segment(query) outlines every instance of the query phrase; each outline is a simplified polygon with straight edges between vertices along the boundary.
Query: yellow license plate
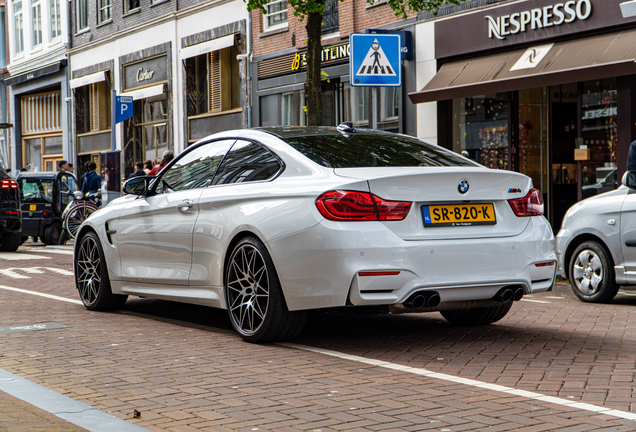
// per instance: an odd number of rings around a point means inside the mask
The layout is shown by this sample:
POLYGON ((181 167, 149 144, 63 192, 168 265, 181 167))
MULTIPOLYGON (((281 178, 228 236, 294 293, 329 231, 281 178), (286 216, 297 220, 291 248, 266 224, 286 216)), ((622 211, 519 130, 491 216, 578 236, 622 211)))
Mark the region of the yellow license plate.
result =
POLYGON ((485 204, 463 204, 441 205, 422 206, 423 219, 425 227, 447 227, 485 225, 492 225, 496 224, 496 217, 493 204, 489 203, 485 204))
POLYGON ((35 204, 31 204, 29 208, 30 211, 36 211, 37 209, 37 205, 35 204))

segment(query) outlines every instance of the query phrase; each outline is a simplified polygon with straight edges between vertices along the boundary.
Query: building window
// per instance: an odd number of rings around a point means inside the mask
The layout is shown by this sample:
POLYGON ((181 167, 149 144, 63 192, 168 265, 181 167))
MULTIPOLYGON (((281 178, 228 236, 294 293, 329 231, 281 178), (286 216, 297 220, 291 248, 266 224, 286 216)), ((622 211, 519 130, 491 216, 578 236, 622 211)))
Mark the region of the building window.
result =
POLYGON ((294 121, 293 117, 294 115, 293 92, 283 93, 281 103, 281 125, 293 125, 294 121))
POLYGON ((127 179, 134 171, 135 163, 147 160, 155 161, 163 155, 166 150, 170 150, 168 138, 168 102, 166 93, 150 98, 134 101, 133 108, 133 117, 124 123, 126 138, 124 149, 125 175, 127 179))
POLYGON ((400 87, 381 87, 381 114, 380 118, 382 122, 393 122, 398 120, 399 114, 399 91, 400 87))
POLYGON ((76 129, 78 134, 88 133, 109 130, 110 128, 110 118, 111 114, 110 103, 110 90, 105 81, 91 84, 79 88, 75 91, 76 101, 76 129))
POLYGON ((62 29, 61 16, 61 9, 60 0, 50 0, 50 18, 51 40, 61 36, 62 29))
POLYGON ((99 13, 98 11, 99 23, 101 23, 106 22, 112 18, 112 7, 111 0, 99 0, 99 13))
POLYGON ((323 12, 323 17, 321 33, 325 35, 339 32, 339 23, 338 6, 339 0, 326 0, 324 5, 323 12))
POLYGON ((35 46, 42 44, 42 25, 41 4, 41 0, 31 0, 31 9, 32 31, 32 45, 35 46))
POLYGON ((267 3, 266 7, 266 13, 263 18, 264 19, 263 28, 264 31, 273 30, 281 28, 287 27, 287 4, 286 0, 272 0, 267 3))
POLYGON ((140 8, 140 0, 124 0, 124 14, 126 14, 133 11, 140 8))
POLYGON ((24 25, 23 20, 22 1, 18 0, 13 3, 14 21, 14 28, 15 38, 14 43, 15 55, 24 51, 24 25))
POLYGON ((62 159, 63 148, 61 114, 61 101, 60 90, 55 92, 26 96, 21 98, 23 149, 23 157, 27 164, 37 169, 55 171, 57 161, 62 159))
POLYGON ((186 69, 186 83, 188 126, 190 142, 196 137, 205 136, 202 129, 211 124, 203 118, 234 111, 241 108, 239 62, 236 58, 238 54, 237 46, 232 46, 220 50, 186 59, 185 65, 186 69))
POLYGON ((76 7, 77 5, 77 32, 82 30, 88 28, 88 0, 77 0, 76 7))
POLYGON ((478 96, 453 100, 453 149, 457 154, 467 150, 471 159, 491 169, 509 169, 509 156, 510 158, 508 135, 508 93, 499 93, 495 94, 478 96))
POLYGON ((343 88, 344 96, 344 121, 350 121, 356 126, 368 126, 369 122, 369 89, 366 87, 351 87, 349 83, 345 83, 343 88))
POLYGON ((301 126, 305 126, 307 125, 307 121, 306 104, 307 104, 305 96, 305 91, 301 89, 299 96, 299 125, 301 126))

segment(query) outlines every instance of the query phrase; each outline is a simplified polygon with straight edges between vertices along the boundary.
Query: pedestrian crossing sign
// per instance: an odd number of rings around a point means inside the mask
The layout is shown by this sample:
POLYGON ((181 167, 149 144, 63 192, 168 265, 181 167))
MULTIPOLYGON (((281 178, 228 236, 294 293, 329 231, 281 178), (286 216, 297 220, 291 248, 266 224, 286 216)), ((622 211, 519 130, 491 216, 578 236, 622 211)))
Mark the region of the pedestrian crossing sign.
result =
POLYGON ((350 38, 350 86, 395 86, 401 86, 401 42, 399 34, 369 34, 351 33, 350 38))

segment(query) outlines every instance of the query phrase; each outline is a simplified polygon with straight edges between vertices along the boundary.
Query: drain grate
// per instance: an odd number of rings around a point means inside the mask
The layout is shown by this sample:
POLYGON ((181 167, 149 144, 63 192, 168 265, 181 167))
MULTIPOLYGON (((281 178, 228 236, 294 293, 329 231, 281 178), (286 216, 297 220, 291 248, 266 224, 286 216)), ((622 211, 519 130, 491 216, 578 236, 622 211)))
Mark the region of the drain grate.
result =
POLYGON ((6 334, 23 332, 32 331, 37 331, 46 330, 67 328, 71 326, 61 324, 53 322, 45 322, 41 323, 29 324, 6 326, 0 326, 0 334, 6 334))

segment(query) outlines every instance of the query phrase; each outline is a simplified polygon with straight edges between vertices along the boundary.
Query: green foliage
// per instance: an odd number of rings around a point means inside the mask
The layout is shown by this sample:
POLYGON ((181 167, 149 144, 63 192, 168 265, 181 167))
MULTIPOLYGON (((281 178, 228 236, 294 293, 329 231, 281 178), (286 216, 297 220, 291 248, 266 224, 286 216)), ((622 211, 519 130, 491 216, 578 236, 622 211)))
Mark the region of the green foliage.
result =
POLYGON ((423 11, 430 12, 437 16, 440 7, 448 4, 459 5, 463 0, 389 0, 387 1, 397 17, 407 18, 407 12, 419 12, 423 11))
MULTIPOLYGON (((416 12, 425 11, 430 12, 436 15, 442 5, 457 5, 466 0, 388 0, 388 3, 397 17, 401 17, 406 19, 409 12, 416 12)), ((322 14, 325 4, 325 0, 287 0, 287 4, 293 8, 294 16, 299 17, 301 20, 306 17, 309 12, 317 12, 322 14)), ((248 11, 260 9, 263 13, 267 13, 265 7, 269 0, 243 0, 246 2, 248 11)), ((373 4, 381 0, 371 0, 370 3, 373 4)))

